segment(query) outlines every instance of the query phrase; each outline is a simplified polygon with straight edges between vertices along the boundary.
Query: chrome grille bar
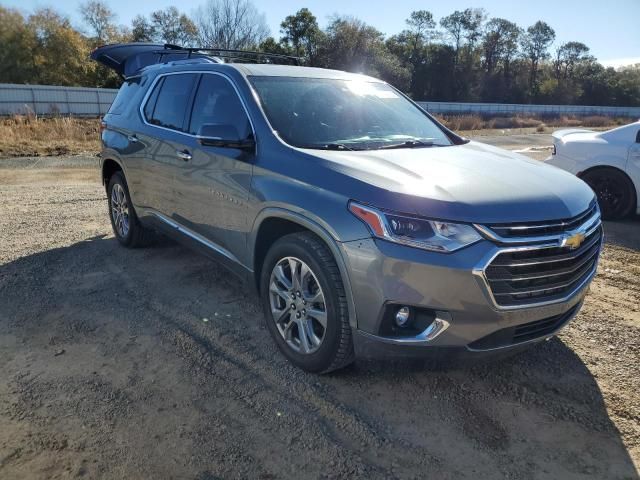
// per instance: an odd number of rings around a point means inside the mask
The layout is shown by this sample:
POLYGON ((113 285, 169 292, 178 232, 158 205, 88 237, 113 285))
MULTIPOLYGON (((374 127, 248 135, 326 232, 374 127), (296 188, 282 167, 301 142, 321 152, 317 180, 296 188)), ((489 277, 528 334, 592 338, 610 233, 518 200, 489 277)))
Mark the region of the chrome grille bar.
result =
POLYGON ((538 235, 540 230, 552 230, 546 233, 558 233, 570 230, 582 224, 586 219, 594 216, 598 211, 597 203, 594 202, 585 212, 571 219, 550 223, 538 223, 534 222, 521 224, 493 224, 488 227, 500 236, 505 237, 510 237, 515 236, 519 237, 528 236, 534 234, 538 235))
POLYGON ((552 224, 515 224, 510 226, 500 225, 485 225, 473 224, 487 238, 497 243, 506 244, 526 244, 543 243, 553 241, 557 241, 563 234, 580 229, 592 230, 600 225, 600 213, 597 204, 592 204, 594 205, 571 221, 563 221, 552 224), (551 230, 545 232, 544 229, 551 230), (537 230, 543 230, 541 233, 537 230))
MULTIPOLYGON (((596 205, 592 205, 589 209, 572 219, 566 221, 541 223, 531 226, 532 229, 542 229, 550 226, 563 228, 552 235, 528 237, 531 230, 521 224, 515 225, 516 230, 505 225, 498 227, 509 231, 510 237, 500 236, 493 241, 499 244, 503 243, 516 245, 499 247, 483 266, 473 272, 482 277, 489 294, 497 308, 504 309, 523 308, 565 301, 579 292, 595 275, 602 243, 602 230, 599 211, 596 205), (576 246, 575 237, 583 243, 574 249, 566 245, 576 246), (523 232, 522 236, 514 236, 514 232, 523 232)), ((496 226, 490 226, 491 235, 496 235, 496 226)))
POLYGON ((525 274, 517 276, 513 275, 509 277, 499 277, 497 278, 493 277, 491 281, 517 281, 534 280, 540 278, 546 278, 554 276, 558 276, 567 274, 572 273, 591 261, 597 256, 597 250, 591 254, 592 255, 587 256, 576 265, 571 268, 558 270, 559 271, 548 272, 537 274, 525 274))

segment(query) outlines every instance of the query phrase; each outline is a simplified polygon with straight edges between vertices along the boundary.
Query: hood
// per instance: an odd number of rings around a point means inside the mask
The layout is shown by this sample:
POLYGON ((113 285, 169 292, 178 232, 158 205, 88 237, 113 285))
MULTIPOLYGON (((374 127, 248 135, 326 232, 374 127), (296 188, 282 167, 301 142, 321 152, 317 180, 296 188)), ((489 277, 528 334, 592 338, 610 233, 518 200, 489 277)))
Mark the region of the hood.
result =
MULTIPOLYGON (((349 190, 342 193, 352 199, 386 209, 434 218, 477 223, 497 223, 552 220, 570 218, 586 210, 595 196, 584 182, 572 175, 559 169, 514 153, 476 142, 463 145, 444 147, 364 151, 348 151, 304 150, 304 152, 323 160, 324 166, 361 182, 338 182, 349 190)), ((326 188, 341 189, 335 183, 326 188)))

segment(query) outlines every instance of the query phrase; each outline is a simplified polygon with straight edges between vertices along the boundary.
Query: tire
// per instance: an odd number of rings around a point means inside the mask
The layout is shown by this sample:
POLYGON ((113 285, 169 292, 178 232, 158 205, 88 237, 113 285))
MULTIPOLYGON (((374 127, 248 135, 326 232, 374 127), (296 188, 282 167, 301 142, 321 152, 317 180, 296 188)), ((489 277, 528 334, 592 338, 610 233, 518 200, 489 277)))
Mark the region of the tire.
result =
POLYGON ((264 261, 260 281, 260 295, 267 327, 280 350, 294 365, 306 371, 314 373, 325 373, 342 368, 353 362, 354 352, 346 296, 341 276, 333 256, 325 244, 316 236, 308 231, 286 235, 275 242, 269 250, 264 261), (295 268, 297 283, 292 274, 295 268))
POLYGON ((108 206, 112 229, 117 240, 123 245, 130 248, 135 248, 148 245, 151 235, 151 231, 142 226, 136 214, 132 204, 127 184, 122 172, 118 171, 110 177, 107 189, 108 206))
POLYGON ((627 176, 621 171, 611 168, 599 168, 587 172, 582 178, 594 191, 597 197, 603 219, 608 220, 615 220, 627 217, 635 207, 636 199, 634 186, 627 176))

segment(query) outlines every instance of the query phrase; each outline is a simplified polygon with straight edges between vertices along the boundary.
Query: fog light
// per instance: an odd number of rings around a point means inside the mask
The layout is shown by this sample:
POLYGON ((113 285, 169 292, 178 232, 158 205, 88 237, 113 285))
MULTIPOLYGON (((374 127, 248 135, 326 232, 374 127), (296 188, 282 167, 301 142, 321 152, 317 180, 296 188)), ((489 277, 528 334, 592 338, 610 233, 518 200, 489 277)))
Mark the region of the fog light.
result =
POLYGON ((411 314, 410 308, 406 306, 404 306, 399 309, 398 310, 395 316, 395 320, 396 324, 400 327, 402 327, 406 325, 410 317, 410 312, 411 314))

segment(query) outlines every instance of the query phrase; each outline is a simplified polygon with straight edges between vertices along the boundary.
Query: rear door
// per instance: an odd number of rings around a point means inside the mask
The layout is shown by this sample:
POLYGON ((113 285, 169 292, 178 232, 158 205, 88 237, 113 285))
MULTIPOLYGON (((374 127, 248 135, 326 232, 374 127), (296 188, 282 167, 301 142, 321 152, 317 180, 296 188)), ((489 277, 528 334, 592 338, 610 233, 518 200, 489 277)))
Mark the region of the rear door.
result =
POLYGON ((188 148, 189 136, 185 129, 193 92, 199 73, 171 73, 157 77, 144 102, 140 113, 143 118, 143 126, 137 136, 136 141, 144 145, 144 156, 139 163, 139 170, 134 175, 138 180, 137 191, 140 192, 138 203, 144 208, 169 218, 175 217, 176 212, 175 183, 176 175, 185 162, 184 153, 188 148))
POLYGON ((214 243, 219 252, 233 260, 244 252, 247 228, 247 204, 251 184, 252 164, 255 152, 232 148, 205 146, 197 142, 197 136, 203 124, 229 125, 235 127, 241 140, 254 136, 254 132, 247 112, 235 86, 227 76, 213 72, 202 72, 194 98, 188 131, 191 136, 188 152, 191 158, 181 164, 176 177, 176 217, 183 225, 214 243))

